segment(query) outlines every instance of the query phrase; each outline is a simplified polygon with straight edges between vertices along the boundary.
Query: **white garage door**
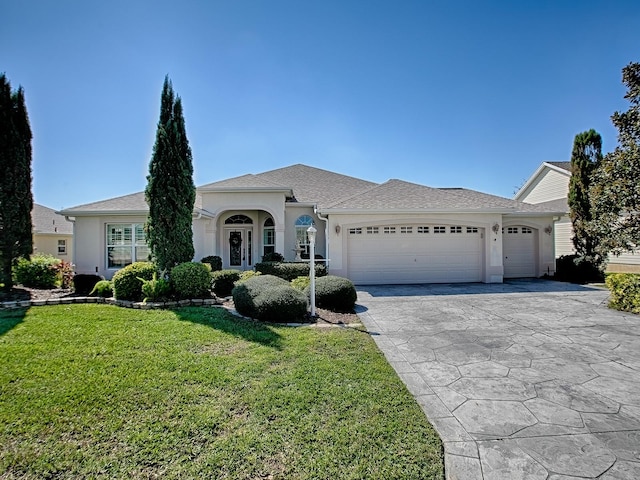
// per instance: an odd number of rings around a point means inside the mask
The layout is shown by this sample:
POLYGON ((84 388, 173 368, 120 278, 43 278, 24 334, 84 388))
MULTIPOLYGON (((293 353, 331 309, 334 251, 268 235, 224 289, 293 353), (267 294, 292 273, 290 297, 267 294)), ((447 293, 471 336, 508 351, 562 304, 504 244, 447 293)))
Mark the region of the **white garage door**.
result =
POLYGON ((523 226, 504 227, 503 236, 504 278, 513 278, 536 277, 536 236, 533 229, 523 226))
POLYGON ((438 283, 461 282, 478 282, 482 280, 482 244, 482 229, 476 227, 435 225, 394 225, 392 226, 373 226, 353 228, 348 229, 348 276, 355 284, 383 284, 438 283))

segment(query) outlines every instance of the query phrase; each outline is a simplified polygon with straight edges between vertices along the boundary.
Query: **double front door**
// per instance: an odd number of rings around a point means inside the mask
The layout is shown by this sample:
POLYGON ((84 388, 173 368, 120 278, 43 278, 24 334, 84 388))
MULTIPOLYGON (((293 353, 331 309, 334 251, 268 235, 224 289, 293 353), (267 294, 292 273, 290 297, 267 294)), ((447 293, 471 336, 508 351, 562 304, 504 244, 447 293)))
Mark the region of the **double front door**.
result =
POLYGON ((225 263, 231 268, 235 268, 245 270, 253 267, 252 249, 252 228, 234 228, 225 230, 225 235, 227 240, 226 245, 226 254, 225 263))

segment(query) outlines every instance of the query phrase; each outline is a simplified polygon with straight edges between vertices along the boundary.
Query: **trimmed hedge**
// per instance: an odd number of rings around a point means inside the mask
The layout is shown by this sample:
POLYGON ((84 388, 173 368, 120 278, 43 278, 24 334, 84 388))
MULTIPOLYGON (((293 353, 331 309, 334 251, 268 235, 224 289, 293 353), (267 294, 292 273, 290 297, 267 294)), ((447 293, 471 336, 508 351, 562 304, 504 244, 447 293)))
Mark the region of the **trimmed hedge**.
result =
POLYGON ((261 275, 250 278, 243 282, 237 284, 232 293, 236 310, 243 315, 264 321, 277 322, 289 322, 300 320, 307 313, 307 298, 305 294, 293 288, 283 279, 270 275, 261 275))
POLYGON ((59 271, 59 267, 61 260, 50 255, 36 254, 29 259, 25 258, 19 258, 13 269, 13 276, 15 282, 26 287, 48 289, 56 288, 62 284, 62 277, 59 271))
POLYGON ((235 282, 239 280, 242 272, 241 271, 230 269, 214 271, 211 275, 213 284, 213 290, 216 295, 220 297, 225 297, 230 295, 234 287, 235 282))
POLYGON ((93 291, 96 284, 104 279, 104 277, 98 275, 92 274, 76 274, 73 278, 73 284, 75 293, 81 295, 86 295, 93 291))
POLYGON ((114 297, 119 300, 142 301, 142 282, 140 278, 147 280, 152 280, 154 275, 157 271, 155 264, 148 262, 135 262, 117 271, 112 278, 113 283, 114 297))
MULTIPOLYGON (((301 262, 260 262, 255 265, 255 270, 265 275, 273 275, 284 279, 289 282, 300 276, 308 276, 310 268, 309 263, 301 262)), ((327 269, 325 264, 318 263, 315 266, 316 277, 327 276, 327 269)))
MULTIPOLYGON (((317 279, 315 287, 316 305, 321 308, 339 312, 352 312, 354 308, 357 297, 355 286, 349 279, 332 275, 328 275, 317 279)), ((305 290, 308 296, 310 292, 309 286, 305 290)))
POLYGON ((611 293, 609 307, 615 309, 640 314, 640 275, 636 274, 617 273, 607 275, 606 280, 606 284, 611 293))
POLYGON ((174 290, 178 298, 185 299, 208 297, 210 296, 212 279, 209 269, 204 263, 192 262, 186 262, 178 265, 173 268, 170 273, 170 280, 174 290))
POLYGON ((222 258, 219 256, 207 256, 201 259, 201 263, 209 264, 213 272, 222 270, 222 258))

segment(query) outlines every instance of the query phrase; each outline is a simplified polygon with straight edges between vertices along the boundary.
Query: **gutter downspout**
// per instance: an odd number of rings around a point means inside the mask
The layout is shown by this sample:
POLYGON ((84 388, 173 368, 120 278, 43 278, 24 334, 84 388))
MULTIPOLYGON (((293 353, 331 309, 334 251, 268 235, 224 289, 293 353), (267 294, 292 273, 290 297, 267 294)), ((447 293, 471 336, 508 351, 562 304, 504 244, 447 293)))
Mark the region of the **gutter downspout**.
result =
POLYGON ((72 221, 69 216, 65 214, 65 220, 70 222, 71 224, 72 222, 73 230, 73 237, 72 241, 73 247, 72 263, 74 270, 74 274, 75 272, 75 268, 76 264, 75 260, 77 250, 76 249, 76 237, 77 239, 76 230, 76 221, 75 216, 72 221))
POLYGON ((329 263, 329 250, 330 238, 328 224, 328 217, 322 217, 317 208, 317 205, 314 205, 314 214, 321 220, 325 222, 325 264, 328 271, 329 263))

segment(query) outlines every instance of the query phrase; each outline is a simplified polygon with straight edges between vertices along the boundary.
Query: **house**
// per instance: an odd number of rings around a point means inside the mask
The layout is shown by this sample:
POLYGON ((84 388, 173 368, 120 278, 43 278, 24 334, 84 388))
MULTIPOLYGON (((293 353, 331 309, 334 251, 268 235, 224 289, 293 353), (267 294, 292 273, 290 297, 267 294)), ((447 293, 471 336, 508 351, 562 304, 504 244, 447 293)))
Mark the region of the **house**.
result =
MULTIPOLYGON (((575 253, 572 240, 573 232, 572 225, 569 214, 568 200, 569 182, 571 175, 571 162, 543 162, 519 190, 513 199, 521 202, 525 202, 543 207, 563 211, 562 215, 555 223, 555 256, 569 255, 575 253)), ((640 253, 624 253, 619 256, 612 256, 608 259, 607 272, 619 272, 640 273, 640 253)))
POLYGON ((34 204, 32 211, 33 241, 33 254, 48 254, 71 263, 73 256, 73 225, 54 210, 38 204, 34 204))
MULTIPOLYGON (((564 212, 462 188, 433 188, 400 180, 391 180, 380 184, 305 165, 298 164, 257 174, 249 174, 198 186, 193 215, 193 234, 196 260, 208 255, 222 256, 224 268, 252 269, 265 253, 278 252, 293 262, 298 249, 308 256, 309 248, 306 231, 313 224, 317 230, 316 250, 326 261, 332 274, 348 277, 357 284, 449 282, 502 282, 503 278, 540 276, 554 273, 553 221, 564 212)), ((65 209, 59 213, 73 219, 76 246, 74 260, 77 273, 95 273, 111 278, 115 271, 133 261, 146 260, 148 256, 143 227, 148 211, 143 192, 65 209)))

